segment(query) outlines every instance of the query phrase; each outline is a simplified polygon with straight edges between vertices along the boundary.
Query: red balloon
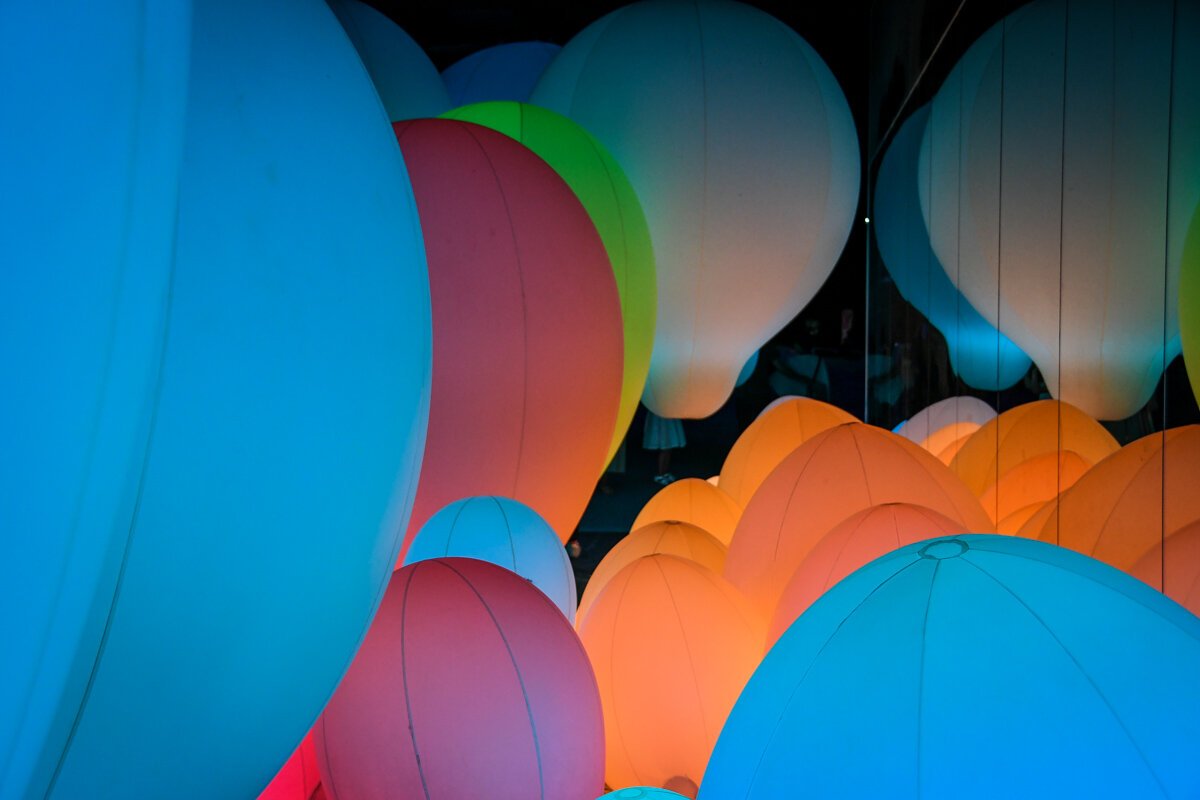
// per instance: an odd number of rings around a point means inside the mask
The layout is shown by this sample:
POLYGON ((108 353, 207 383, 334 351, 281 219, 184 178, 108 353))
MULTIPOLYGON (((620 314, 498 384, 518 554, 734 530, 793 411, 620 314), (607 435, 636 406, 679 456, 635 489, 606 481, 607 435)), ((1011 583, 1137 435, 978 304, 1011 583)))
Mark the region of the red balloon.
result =
POLYGON ((453 800, 464 798, 592 800, 602 793, 604 769, 604 728, 597 682, 579 639, 559 609, 528 581, 496 565, 467 558, 438 558, 415 563, 397 570, 362 646, 315 728, 315 743, 320 772, 329 800, 389 800, 412 797, 453 800))
POLYGON ((319 794, 321 785, 313 743, 313 733, 310 731, 265 790, 258 796, 257 800, 317 800, 324 797, 323 793, 319 794))
POLYGON ((471 123, 441 119, 398 122, 394 126, 412 184, 426 244, 433 318, 433 367, 430 415, 424 460, 404 548, 429 517, 449 503, 473 495, 504 495, 536 509, 566 542, 574 530, 604 468, 619 404, 623 370, 622 318, 615 281, 604 246, 586 211, 564 181, 542 160, 514 139, 471 123))

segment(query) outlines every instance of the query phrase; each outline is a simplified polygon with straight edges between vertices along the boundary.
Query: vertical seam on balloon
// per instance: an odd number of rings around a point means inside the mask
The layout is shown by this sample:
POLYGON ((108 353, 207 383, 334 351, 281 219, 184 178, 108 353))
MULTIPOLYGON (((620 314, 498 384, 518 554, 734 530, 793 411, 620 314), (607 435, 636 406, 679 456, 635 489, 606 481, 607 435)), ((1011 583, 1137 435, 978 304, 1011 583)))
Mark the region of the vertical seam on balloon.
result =
MULTIPOLYGON (((985 569, 968 558, 963 558, 964 562, 979 571, 1010 595, 1033 617, 1070 660, 1099 697, 1130 743, 1165 796, 1170 797, 1169 793, 1138 743, 1104 693, 1095 681, 1057 635, 1035 610, 1026 603, 1015 591, 992 575, 985 569)), ((1077 574, 1072 569, 1072 574, 1077 574)))
MULTIPOLYGON (((53 792, 67 759, 91 696, 111 631, 137 527, 162 396, 163 376, 170 336, 178 241, 179 205, 180 188, 177 184, 175 196, 176 204, 172 228, 170 257, 165 302, 165 321, 162 344, 158 359, 149 428, 146 437, 135 499, 120 563, 104 626, 85 688, 64 744, 43 797, 48 799, 53 792)), ((142 1, 138 18, 140 33, 144 35, 148 11, 142 1)), ((139 51, 137 61, 139 77, 145 73, 144 51, 139 51)), ((142 106, 141 86, 143 81, 137 80, 139 119, 142 106)), ((133 126, 135 142, 140 138, 140 124, 133 126)))
MULTIPOLYGON (((809 455, 804 464, 800 469, 789 493, 788 500, 784 507, 783 513, 780 517, 776 535, 774 557, 778 557, 784 526, 787 519, 800 482, 804 473, 815 458, 817 454, 829 440, 832 436, 827 436, 820 441, 809 455)), ((744 514, 737 524, 740 528, 744 514)))
POLYGON ((329 794, 336 799, 337 794, 328 745, 328 741, 326 721, 326 714, 323 710, 318 720, 321 730, 321 738, 322 750, 325 756, 325 763, 328 768, 328 775, 320 775, 323 783, 328 783, 329 794))
MULTIPOLYGON (((464 91, 462 96, 457 98, 451 98, 456 105, 463 105, 466 101, 474 80, 484 65, 487 60, 487 55, 486 51, 477 51, 477 57, 463 84, 464 91)), ((444 72, 443 74, 443 83, 444 81, 444 72)))
POLYGON ((453 518, 450 524, 446 539, 444 556, 451 556, 451 541, 458 522, 460 517, 473 498, 466 498, 464 501, 460 502, 455 510, 453 518))
POLYGON ((916 782, 916 797, 921 798, 921 781, 922 759, 921 736, 922 738, 924 701, 923 694, 927 640, 927 631, 929 615, 932 603, 932 595, 937 576, 942 560, 936 560, 930 582, 922 624, 920 657, 919 661, 917 695, 916 766, 915 772, 916 782))
MULTIPOLYGON (((615 688, 615 679, 610 677, 609 696, 613 710, 611 726, 624 754, 626 763, 638 781, 642 781, 638 768, 630 754, 629 748, 621 731, 621 716, 617 711, 618 693, 615 688)), ((630 584, 633 572, 640 568, 644 556, 632 562, 636 565, 621 585, 613 616, 612 644, 609 649, 609 660, 608 676, 615 676, 616 630, 620 623, 621 610, 630 584)), ((611 581, 607 587, 603 587, 593 602, 591 611, 599 601, 603 593, 611 587, 611 581)), ((609 729, 609 720, 605 719, 605 730, 609 729)), ((608 770, 606 765, 606 777, 608 777, 608 770)), ((625 571, 623 568, 618 574, 625 571)))
POLYGON ((867 478, 867 471, 862 452, 856 437, 852 433, 850 438, 854 446, 862 474, 864 479, 862 483, 867 495, 868 505, 875 505, 871 490, 870 482, 867 478))
MULTIPOLYGON (((766 743, 762 748, 757 762, 751 776, 745 797, 749 797, 775 735, 801 687, 815 663, 852 616, 856 613, 881 590, 892 581, 925 559, 917 557, 902 567, 874 588, 852 609, 845 615, 814 655, 805 668, 803 672, 793 685, 786 701, 778 706, 779 710, 770 734, 766 738, 766 743)), ((729 717, 733 717, 737 710, 736 704, 729 717)), ((739 701, 747 694, 744 689, 739 701)), ((779 640, 788 634, 786 630, 779 640)), ((761 663, 758 669, 763 669, 761 663)))
POLYGON ((693 310, 693 328, 689 344, 689 350, 687 380, 684 393, 685 406, 690 406, 693 385, 692 378, 696 352, 696 339, 699 333, 700 306, 704 289, 708 187, 708 117, 706 65, 704 47, 704 33, 699 2, 693 2, 698 33, 698 45, 700 65, 699 74, 701 86, 701 179, 699 257, 696 272, 696 301, 693 310))
POLYGON ((512 558, 513 572, 518 572, 517 566, 517 557, 515 549, 513 530, 503 506, 500 502, 498 497, 492 495, 490 498, 496 506, 504 523, 505 530, 508 534, 508 542, 510 546, 510 553, 512 558))
MULTIPOLYGON (((1151 466, 1152 458, 1148 458, 1136 468, 1132 476, 1124 485, 1106 514, 1104 520, 1096 532, 1096 538, 1092 545, 1090 552, 1085 554, 1093 557, 1101 542, 1115 512, 1124 498, 1132 489, 1135 483, 1151 466)), ((1163 530, 1166 528, 1165 507, 1164 503, 1160 523, 1163 530)), ((1164 455, 1161 457, 1165 460, 1166 438, 1164 430, 1162 448, 1164 455)), ((1165 495, 1165 482, 1160 485, 1161 493, 1165 495)))
POLYGON ((452 565, 444 563, 442 564, 457 575, 475 595, 489 616, 507 651, 522 694, 533 739, 534 749, 538 768, 540 797, 545 800, 545 782, 540 745, 531 704, 522 674, 511 646, 503 629, 485 598, 465 575, 452 565))
POLYGON ((518 447, 513 474, 513 498, 517 498, 526 434, 526 426, 528 415, 529 378, 528 315, 528 303, 520 251, 520 245, 507 196, 493 160, 470 126, 466 125, 462 128, 475 142, 491 170, 501 199, 504 205, 513 246, 521 298, 522 370, 521 421, 519 430, 518 447))
MULTIPOLYGON (((1059 398, 1062 398, 1061 390, 1063 366, 1062 352, 1064 268, 1065 167, 1066 149, 1067 92, 1066 87, 1069 59, 1070 1, 1066 0, 1063 4, 1064 8, 1063 64, 1062 123, 1060 134, 1060 184, 1059 231, 1058 298, 1059 312, 1057 322, 1057 345, 1059 369, 1059 398)), ((1057 452, 1061 455, 1063 449, 1062 402, 1057 405, 1057 452)), ((1061 545, 1061 515, 1056 515, 1055 520, 1055 545, 1061 545)), ((1056 496, 1060 496, 1062 491, 1061 479, 1062 467, 1061 460, 1056 469, 1056 496)), ((1110 235, 1111 233, 1111 193, 1110 195, 1110 235)), ((999 506, 999 492, 997 492, 997 511, 999 506)))
MULTIPOLYGON (((422 568, 420 561, 408 574, 402 593, 400 635, 400 669, 405 705, 405 709, 414 758, 416 763, 421 784, 426 800, 430 800, 430 794, 424 773, 424 769, 417 742, 417 732, 414 725, 409 691, 407 669, 405 641, 405 632, 409 591, 418 569, 422 568)), ((444 562, 436 562, 440 565, 446 566, 444 562)), ((435 562, 425 562, 431 565, 435 562)))
MULTIPOLYGON (((705 699, 700 690, 699 680, 692 651, 681 615, 679 605, 676 601, 669 581, 660 563, 652 558, 652 562, 660 575, 674 611, 674 617, 684 644, 684 648, 688 658, 688 664, 692 679, 692 685, 696 698, 704 742, 713 741, 715 747, 715 737, 711 737, 705 707, 705 699)), ((719 734, 719 730, 715 732, 719 734)))

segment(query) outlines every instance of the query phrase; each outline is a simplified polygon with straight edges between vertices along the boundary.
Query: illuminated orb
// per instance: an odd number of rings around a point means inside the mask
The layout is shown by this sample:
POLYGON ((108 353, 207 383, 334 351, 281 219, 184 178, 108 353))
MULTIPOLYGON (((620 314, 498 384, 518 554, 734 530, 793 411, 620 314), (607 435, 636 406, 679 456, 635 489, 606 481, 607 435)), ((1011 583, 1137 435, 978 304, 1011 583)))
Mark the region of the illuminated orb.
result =
POLYGON ((1071 451, 1090 466, 1117 451, 1119 445, 1103 426, 1083 411, 1069 404, 1054 400, 1040 400, 1018 406, 1003 413, 981 426, 957 452, 950 466, 977 496, 981 496, 1010 470, 1036 456, 1071 451))
POLYGON ((435 116, 450 108, 451 103, 444 84, 433 63, 417 43, 388 17, 360 0, 327 0, 359 54, 391 121, 435 116))
POLYGON ((1186 365, 1194 396, 1200 401, 1200 205, 1193 217, 1182 257, 1179 297, 1179 315, 1183 357, 1186 365))
POLYGON ((574 192, 587 211, 601 238, 615 277, 623 321, 624 363, 620 405, 609 448, 609 461, 620 446, 636 410, 645 385, 654 339, 656 295, 654 254, 642 207, 621 167, 594 137, 576 123, 553 111, 522 103, 495 102, 475 104, 449 112, 443 116, 487 126, 521 142, 548 163, 574 192))
POLYGON ((903 546, 927 539, 967 532, 962 525, 931 509, 908 503, 888 503, 867 508, 840 523, 818 541, 793 574, 783 591, 768 628, 767 649, 771 647, 795 620, 823 594, 846 576, 875 559, 903 546))
POLYGON ((643 401, 652 412, 667 418, 704 418, 718 410, 730 395, 736 377, 748 358, 806 305, 826 279, 842 251, 855 216, 860 171, 858 141, 850 109, 836 79, 814 50, 789 27, 748 4, 703 0, 685 3, 652 0, 623 6, 590 25, 569 41, 543 74, 530 101, 569 116, 593 134, 622 165, 643 205, 654 244, 659 288, 655 345, 643 401))
POLYGON ((451 105, 455 107, 487 101, 526 102, 546 66, 561 49, 560 45, 537 41, 526 41, 496 45, 477 51, 457 61, 442 71, 441 76, 448 92, 451 105))
POLYGON ((397 570, 367 636, 315 728, 315 747, 322 780, 330 800, 414 797, 441 799, 554 797, 566 800, 592 800, 603 788, 604 738, 602 710, 591 665, 570 624, 544 595, 512 572, 475 559, 445 558, 418 562, 397 570))
POLYGON ((953 453, 957 454, 957 445, 964 444, 968 437, 979 429, 980 425, 973 422, 958 422, 949 424, 935 431, 917 443, 925 450, 939 456, 939 460, 948 465, 953 455, 946 459, 941 458, 941 454, 949 452, 954 447, 953 453))
MULTIPOLYGON (((916 443, 921 444, 933 453, 937 443, 930 442, 931 438, 941 430, 969 430, 971 425, 976 429, 996 417, 996 412, 989 403, 971 396, 954 396, 934 403, 919 411, 898 428, 895 432, 916 443)), ((942 446, 950 443, 946 441, 942 446)))
POLYGON ((669 554, 692 560, 719 575, 723 569, 728 548, 706 531, 694 525, 673 520, 654 522, 634 530, 618 542, 601 560, 587 582, 575 620, 578 629, 602 589, 624 566, 641 557, 654 554, 669 554))
POLYGON ((437 510, 464 497, 490 494, 514 498, 536 510, 566 542, 574 530, 604 468, 619 403, 622 378, 622 319, 612 271, 595 227, 569 187, 541 158, 511 138, 472 123, 432 118, 395 124, 395 130, 411 177, 427 251, 434 331, 433 376, 428 435, 408 538, 437 510))
POLYGON ((805 397, 794 397, 763 411, 742 433, 734 443, 722 466, 720 485, 740 505, 744 507, 767 475, 792 451, 817 434, 837 425, 857 421, 854 416, 828 403, 805 397))
POLYGON ((596 800, 673 800, 688 797, 672 791, 656 787, 627 787, 606 794, 596 800))
POLYGON ((313 744, 313 735, 310 731, 288 760, 264 790, 258 795, 257 800, 310 800, 321 784, 313 744))
POLYGON ((1130 574, 1164 593, 1196 615, 1200 616, 1200 519, 1172 533, 1149 550, 1130 570, 1130 574))
POLYGON ((1200 471, 1200 425, 1189 425, 1149 435, 1133 442, 1094 466, 1061 496, 1042 518, 1040 529, 1028 524, 1022 534, 1072 549, 1129 572, 1145 554, 1167 537, 1200 519, 1200 496, 1196 481, 1200 471))
POLYGON ((788 580, 818 541, 835 526, 857 512, 879 504, 901 502, 925 506, 944 515, 971 531, 991 531, 991 522, 977 500, 948 468, 920 447, 892 432, 857 422, 844 424, 818 434, 787 456, 763 482, 743 512, 730 545, 724 576, 747 596, 763 615, 771 615, 788 580))
POLYGON ((1071 551, 1016 537, 967 535, 912 544, 870 563, 832 588, 793 624, 762 662, 731 713, 713 754, 700 794, 702 800, 793 797, 798 783, 813 797, 1191 797, 1200 793, 1200 771, 1193 756, 1200 743, 1200 619, 1135 579, 1071 551))
MULTIPOLYGON (((430 309, 423 247, 406 171, 373 87, 333 13, 319 0, 273 3, 216 0, 186 7, 105 7, 99 20, 82 6, 65 28, 31 3, 19 13, 2 10, 6 60, 35 48, 37 69, 6 72, 5 86, 30 87, 52 116, 24 115, 25 88, 4 96, 32 135, 68 105, 76 136, 59 130, 42 140, 53 169, 39 158, 22 163, 40 182, 67 168, 70 176, 20 197, 37 219, 46 187, 53 187, 56 239, 42 239, 11 293, 7 268, 2 302, 24 304, 3 322, 40 361, 35 377, 5 399, 5 424, 19 424, 20 435, 4 439, 5 578, 0 618, 5 664, 0 706, 4 768, 0 797, 253 798, 268 782, 311 725, 359 643, 395 563, 421 458, 430 376, 430 309), (93 130, 80 136, 81 112, 93 130), (87 31, 76 51, 72 31, 87 31), (9 31, 29 41, 10 46, 9 31), (47 406, 25 416, 27 402, 47 406)), ((5 362, 6 380, 23 375, 5 362)))
POLYGON ((701 782, 709 755, 730 709, 760 659, 766 624, 734 588, 706 567, 675 555, 647 555, 625 566, 607 583, 580 626, 580 637, 595 670, 604 712, 606 747, 605 781, 611 786, 648 785, 667 786, 690 795, 701 782))
POLYGON ((876 181, 871 225, 882 261, 900 294, 945 337, 951 369, 971 388, 993 391, 1008 388, 1021 379, 1029 369, 1030 359, 976 310, 949 278, 931 247, 928 230, 921 212, 919 185, 932 181, 932 176, 918 170, 919 155, 930 107, 928 103, 912 113, 900 127, 881 160, 876 181))
POLYGON ((631 527, 634 531, 658 521, 675 521, 689 523, 704 530, 726 546, 730 543, 742 509, 723 489, 699 478, 688 478, 673 482, 659 491, 649 500, 636 517, 631 527))
POLYGON ((1092 465, 1074 451, 1064 450, 1045 453, 1029 458, 1007 471, 980 496, 981 505, 997 525, 996 533, 1013 534, 1038 509, 1074 484, 1092 465), (998 526, 1002 520, 1007 522, 1003 530, 998 526))
POLYGON ((967 300, 1036 362, 1052 394, 1099 419, 1116 420, 1131 416, 1147 403, 1166 364, 1179 352, 1178 279, 1185 236, 1200 195, 1200 7, 1163 0, 1119 0, 1101 5, 1039 0, 1010 13, 971 47, 934 97, 922 152, 921 205, 939 261, 967 300))
POLYGON ((406 565, 427 559, 454 556, 472 558, 502 566, 528 580, 550 598, 569 620, 575 619, 577 595, 574 573, 567 553, 556 533, 541 516, 524 504, 506 497, 492 496, 475 496, 451 503, 430 517, 411 542, 402 563, 406 565))

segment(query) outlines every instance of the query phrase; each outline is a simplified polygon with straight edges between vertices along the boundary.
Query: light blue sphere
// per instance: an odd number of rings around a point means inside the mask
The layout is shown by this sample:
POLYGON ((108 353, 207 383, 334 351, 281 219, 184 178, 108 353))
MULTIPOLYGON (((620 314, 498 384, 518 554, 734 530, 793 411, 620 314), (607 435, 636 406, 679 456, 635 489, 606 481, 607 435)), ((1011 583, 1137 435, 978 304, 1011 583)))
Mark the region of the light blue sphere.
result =
POLYGON ((445 69, 441 74, 452 105, 456 107, 480 102, 497 101, 526 102, 545 68, 561 49, 559 45, 535 41, 527 41, 497 45, 480 50, 461 59, 445 69))
POLYGON ((654 787, 628 787, 607 793, 596 800, 686 800, 685 796, 665 789, 654 787))
POLYGON ((701 786, 700 800, 794 797, 984 798, 1139 797, 1196 797, 1200 785, 1200 619, 1140 581, 1085 556, 1041 542, 995 535, 965 535, 925 541, 896 550, 851 574, 810 607, 771 649, 739 698, 719 738, 701 786))
POLYGON ((421 528, 413 539, 403 560, 402 566, 429 559, 451 556, 474 558, 501 566, 530 581, 550 599, 573 624, 577 605, 576 585, 570 560, 557 533, 538 513, 524 503, 507 497, 488 495, 470 497, 448 504, 432 516, 421 528))

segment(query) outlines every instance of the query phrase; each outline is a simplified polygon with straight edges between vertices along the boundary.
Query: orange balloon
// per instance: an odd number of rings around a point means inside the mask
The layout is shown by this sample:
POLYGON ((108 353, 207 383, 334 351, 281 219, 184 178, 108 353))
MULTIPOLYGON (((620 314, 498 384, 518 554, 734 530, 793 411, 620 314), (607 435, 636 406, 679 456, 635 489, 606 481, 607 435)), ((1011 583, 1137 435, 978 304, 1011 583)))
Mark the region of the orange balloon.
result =
POLYGON ((939 460, 944 464, 949 466, 957 454, 975 432, 971 432, 954 441, 936 453, 939 460))
POLYGON ((1083 457, 1072 451, 1055 451, 1035 456, 1015 466, 1002 475, 1000 479, 986 489, 980 498, 983 508, 994 521, 1005 520, 1018 511, 1028 510, 1025 520, 1034 513, 1046 502, 1057 496, 1076 482, 1092 466, 1083 457))
POLYGON ((772 470, 793 450, 815 435, 840 424, 857 421, 854 416, 828 403, 805 397, 796 397, 782 402, 763 412, 737 439, 725 460, 720 473, 720 485, 742 508, 746 505, 757 488, 772 470))
POLYGON ((1048 505, 1054 501, 1047 501, 1035 502, 1014 511, 999 520, 996 524, 996 530, 997 534, 1021 536, 1023 528, 1048 505))
POLYGON ((1068 547, 1128 572, 1132 570, 1143 556, 1167 537, 1200 519, 1200 492, 1197 481, 1200 471, 1200 425, 1191 425, 1149 435, 1133 442, 1094 466, 1057 500, 1036 532, 1028 525, 1022 531, 1044 541, 1068 547))
POLYGON ((641 557, 620 570, 602 590, 580 628, 580 637, 593 665, 601 697, 606 733, 606 783, 613 787, 670 785, 674 790, 694 796, 719 733, 740 692, 761 660, 766 624, 730 584, 704 566, 676 556, 659 554, 641 557))
POLYGON ((806 609, 832 586, 857 569, 897 548, 931 538, 968 532, 961 524, 929 508, 909 503, 886 503, 868 508, 850 517, 836 526, 818 541, 801 563, 784 589, 768 628, 768 649, 806 609))
POLYGON ((1035 456, 1060 451, 1073 451, 1091 466, 1119 449, 1117 441, 1094 419, 1072 405, 1054 400, 1039 400, 1010 409, 980 427, 956 454, 950 466, 978 497, 1008 471, 1035 456))
POLYGON ((1167 595, 1194 614, 1200 617, 1200 520, 1184 526, 1150 549, 1133 567, 1131 574, 1167 595))
POLYGON ((904 502, 926 506, 960 523, 968 532, 992 532, 993 526, 977 499, 945 465, 914 443, 889 431, 861 423, 846 423, 817 435, 793 452, 767 477, 742 514, 729 549, 724 575, 767 617, 773 612, 786 582, 815 544, 835 526, 856 512, 881 503, 904 502))
POLYGON ((719 575, 723 568, 727 552, 726 546, 704 530, 692 524, 672 520, 654 522, 633 531, 616 544, 602 559, 588 580, 577 610, 576 627, 580 626, 588 611, 607 582, 625 566, 640 557, 655 554, 670 554, 689 559, 706 567, 719 575))
POLYGON ((630 530, 636 530, 657 521, 676 521, 689 523, 702 529, 727 546, 731 539, 742 509, 724 490, 698 478, 688 478, 669 484, 652 497, 637 516, 630 530))
POLYGON ((937 455, 955 442, 963 441, 981 427, 979 423, 967 421, 953 422, 933 432, 921 442, 920 446, 933 454, 937 455))

